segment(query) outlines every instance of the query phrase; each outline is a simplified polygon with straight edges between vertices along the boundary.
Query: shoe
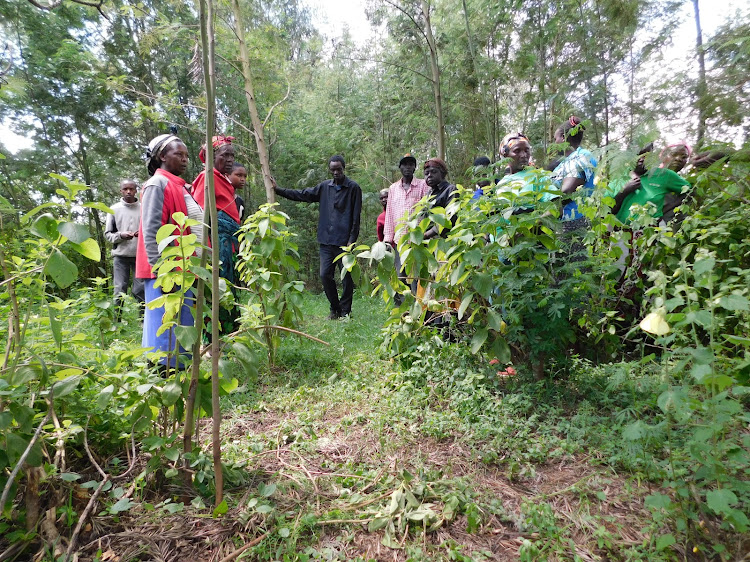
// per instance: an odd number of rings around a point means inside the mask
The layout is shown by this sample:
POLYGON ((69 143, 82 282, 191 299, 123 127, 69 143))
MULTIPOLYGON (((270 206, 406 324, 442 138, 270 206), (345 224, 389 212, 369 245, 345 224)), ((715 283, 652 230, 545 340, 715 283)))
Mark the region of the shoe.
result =
POLYGON ((339 317, 341 319, 346 320, 350 320, 351 318, 351 311, 347 312, 342 312, 339 317))
POLYGON ((336 311, 331 311, 327 318, 329 320, 336 320, 340 318, 342 316, 340 312, 336 311))

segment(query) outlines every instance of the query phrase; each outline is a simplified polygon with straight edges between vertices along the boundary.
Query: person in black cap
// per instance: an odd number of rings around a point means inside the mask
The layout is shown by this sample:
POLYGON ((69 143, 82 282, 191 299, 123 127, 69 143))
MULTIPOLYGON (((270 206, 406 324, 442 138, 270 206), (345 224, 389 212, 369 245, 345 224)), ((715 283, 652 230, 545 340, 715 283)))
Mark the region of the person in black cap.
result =
POLYGON ((343 280, 342 294, 340 298, 336 287, 335 270, 343 265, 341 261, 335 262, 336 257, 342 253, 342 247, 355 243, 359 234, 362 203, 362 191, 359 185, 345 175, 345 160, 341 155, 334 155, 329 160, 329 170, 333 179, 323 181, 317 186, 300 190, 280 188, 274 184, 274 188, 277 195, 291 200, 310 203, 315 202, 319 203, 319 218, 317 236, 320 247, 320 276, 324 291, 330 303, 329 319, 334 320, 351 315, 354 286, 354 282, 350 273, 346 273, 343 280))

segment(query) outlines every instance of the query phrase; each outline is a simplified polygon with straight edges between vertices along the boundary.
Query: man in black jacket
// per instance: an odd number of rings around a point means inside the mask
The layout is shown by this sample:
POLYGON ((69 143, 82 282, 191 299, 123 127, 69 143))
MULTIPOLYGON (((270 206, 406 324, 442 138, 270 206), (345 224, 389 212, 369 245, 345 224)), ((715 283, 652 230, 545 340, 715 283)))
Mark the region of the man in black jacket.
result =
POLYGON ((330 304, 329 320, 351 315, 354 284, 351 274, 347 272, 343 281, 343 292, 339 299, 335 278, 336 266, 341 267, 341 262, 334 262, 335 258, 342 253, 341 247, 355 243, 359 234, 362 203, 362 190, 358 184, 345 176, 345 159, 337 154, 329 159, 329 170, 333 179, 324 181, 314 187, 301 190, 285 189, 275 186, 275 192, 280 196, 290 200, 310 203, 315 202, 319 203, 319 218, 317 236, 320 247, 320 275, 325 294, 330 304))

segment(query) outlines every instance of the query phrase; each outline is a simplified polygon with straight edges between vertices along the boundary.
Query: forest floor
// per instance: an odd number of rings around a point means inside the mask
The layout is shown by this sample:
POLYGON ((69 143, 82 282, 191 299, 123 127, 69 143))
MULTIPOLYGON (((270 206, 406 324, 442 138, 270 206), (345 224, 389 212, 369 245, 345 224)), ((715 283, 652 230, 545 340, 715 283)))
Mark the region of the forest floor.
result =
MULTIPOLYGON (((113 560, 215 561, 235 559, 260 560, 451 560, 620 559, 649 543, 650 513, 643 506, 648 484, 612 468, 605 451, 586 445, 589 437, 571 440, 571 426, 596 433, 599 421, 589 411, 592 405, 562 406, 554 392, 528 394, 511 380, 494 395, 502 414, 456 406, 429 383, 419 390, 403 376, 401 367, 380 353, 380 331, 386 316, 381 300, 357 297, 353 318, 328 322, 326 299, 321 295, 305 298, 303 331, 329 343, 328 347, 294 336, 283 338, 275 365, 252 380, 234 364, 229 367, 242 386, 223 400, 223 456, 226 466, 226 513, 218 513, 198 498, 187 504, 182 490, 143 492, 127 513, 95 517, 93 539, 81 541, 80 559, 113 560)), ((204 463, 210 462, 210 420, 203 420, 199 430, 207 448, 204 463)), ((496 367, 487 367, 486 376, 496 376, 496 367)), ((472 403, 470 394, 461 404, 472 403)))

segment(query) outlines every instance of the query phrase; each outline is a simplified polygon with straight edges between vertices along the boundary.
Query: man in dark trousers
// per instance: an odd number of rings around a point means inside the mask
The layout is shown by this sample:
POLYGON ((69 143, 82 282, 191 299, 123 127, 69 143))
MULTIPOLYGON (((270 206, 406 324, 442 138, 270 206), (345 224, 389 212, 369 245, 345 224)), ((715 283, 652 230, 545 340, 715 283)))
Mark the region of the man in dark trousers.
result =
POLYGON ((341 261, 334 262, 335 258, 342 253, 342 247, 355 243, 359 234, 362 203, 362 191, 359 185, 345 176, 345 159, 337 154, 329 159, 329 170, 333 179, 324 181, 314 187, 301 190, 285 189, 275 186, 275 192, 280 196, 290 200, 310 203, 314 202, 319 203, 319 218, 317 236, 320 247, 320 275, 325 294, 330 304, 330 313, 328 318, 334 320, 338 318, 350 316, 354 289, 354 283, 350 273, 346 273, 343 282, 343 292, 340 299, 337 290, 335 276, 336 268, 341 266, 341 261))
POLYGON ((121 200, 112 206, 113 214, 107 216, 105 237, 113 246, 112 252, 113 258, 113 275, 115 299, 115 319, 119 320, 121 302, 132 279, 132 294, 139 303, 144 301, 144 288, 142 280, 135 278, 135 259, 140 220, 140 203, 136 197, 137 185, 135 181, 127 179, 120 183, 121 200))

